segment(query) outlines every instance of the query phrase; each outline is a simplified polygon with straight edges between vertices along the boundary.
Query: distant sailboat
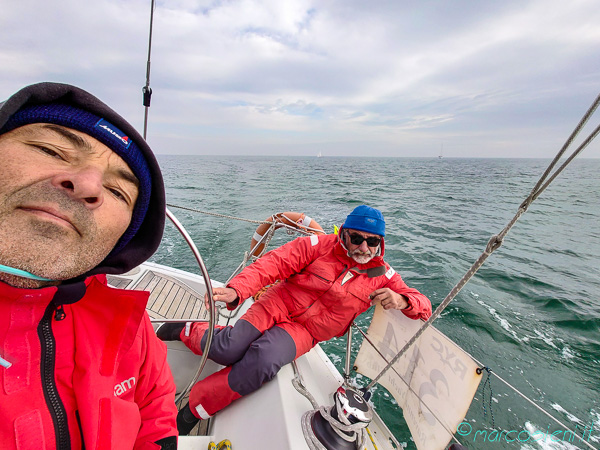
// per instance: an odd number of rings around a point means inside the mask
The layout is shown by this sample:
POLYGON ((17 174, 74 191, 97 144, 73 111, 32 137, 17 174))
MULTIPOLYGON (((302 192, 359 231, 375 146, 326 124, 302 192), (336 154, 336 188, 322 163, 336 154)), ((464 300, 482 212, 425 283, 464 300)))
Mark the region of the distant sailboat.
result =
POLYGON ((441 145, 440 153, 438 157, 440 159, 444 158, 443 157, 443 142, 441 145))
POLYGON ((322 152, 320 152, 317 154, 317 158, 321 158, 322 156, 322 152))

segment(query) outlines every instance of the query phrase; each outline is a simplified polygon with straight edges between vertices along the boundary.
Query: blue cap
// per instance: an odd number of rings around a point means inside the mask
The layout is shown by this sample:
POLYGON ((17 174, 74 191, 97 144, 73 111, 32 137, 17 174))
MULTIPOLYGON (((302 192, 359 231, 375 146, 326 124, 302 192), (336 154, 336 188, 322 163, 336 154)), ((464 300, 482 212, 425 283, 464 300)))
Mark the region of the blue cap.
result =
POLYGON ((148 164, 142 152, 136 143, 115 126, 106 120, 88 111, 70 105, 59 103, 49 103, 32 106, 27 106, 19 110, 9 119, 1 130, 2 134, 22 126, 35 123, 49 123, 63 126, 80 131, 96 139, 108 147, 122 158, 132 170, 139 182, 139 191, 129 227, 122 236, 112 252, 117 252, 124 247, 139 230, 148 209, 152 188, 151 174, 148 164))
POLYGON ((362 205, 355 208, 347 217, 343 227, 347 229, 353 229, 379 235, 380 236, 385 237, 385 221, 382 213, 377 209, 364 205, 362 205))

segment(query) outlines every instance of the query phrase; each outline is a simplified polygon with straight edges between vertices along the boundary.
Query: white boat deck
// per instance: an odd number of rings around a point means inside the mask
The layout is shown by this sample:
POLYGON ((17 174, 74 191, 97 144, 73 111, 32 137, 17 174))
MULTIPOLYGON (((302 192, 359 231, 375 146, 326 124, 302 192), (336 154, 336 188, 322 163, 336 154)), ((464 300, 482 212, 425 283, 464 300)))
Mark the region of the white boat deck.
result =
POLYGON ((108 279, 109 283, 116 288, 142 290, 151 292, 148 303, 147 310, 151 318, 169 318, 176 319, 181 318, 208 319, 208 312, 204 307, 203 296, 205 290, 203 284, 199 293, 198 290, 199 286, 193 287, 172 276, 152 270, 136 273, 134 269, 128 277, 109 275, 108 279))

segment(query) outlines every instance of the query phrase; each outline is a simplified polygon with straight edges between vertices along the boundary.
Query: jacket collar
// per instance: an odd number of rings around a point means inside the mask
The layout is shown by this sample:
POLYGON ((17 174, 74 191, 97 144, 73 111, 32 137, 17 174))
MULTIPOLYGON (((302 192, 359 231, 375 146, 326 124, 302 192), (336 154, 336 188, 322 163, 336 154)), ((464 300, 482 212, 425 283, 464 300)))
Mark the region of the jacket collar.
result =
POLYGON ((0 295, 4 297, 14 299, 22 297, 26 295, 30 297, 38 297, 41 299, 52 299, 56 305, 72 304, 77 302, 82 299, 86 292, 87 288, 94 279, 105 285, 107 284, 105 275, 97 275, 89 277, 84 280, 80 281, 64 283, 59 285, 32 289, 15 287, 0 281, 0 295))
POLYGON ((57 286, 52 286, 36 289, 28 289, 15 287, 1 281, 0 282, 0 296, 10 299, 14 299, 22 297, 26 295, 32 297, 48 298, 52 298, 57 290, 57 286))
MULTIPOLYGON (((21 288, 15 287, 0 281, 0 297, 11 299, 18 299, 24 296, 35 297, 42 299, 52 299, 56 305, 61 305, 72 304, 80 301, 84 296, 88 290, 93 288, 94 292, 102 292, 103 295, 125 297, 131 299, 136 305, 135 310, 144 312, 149 294, 143 291, 130 291, 116 290, 119 294, 115 294, 115 289, 108 287, 107 282, 106 275, 95 275, 89 277, 83 281, 74 283, 67 283, 56 286, 52 286, 34 289, 21 288)), ((104 303, 118 311, 119 305, 109 301, 104 303)))

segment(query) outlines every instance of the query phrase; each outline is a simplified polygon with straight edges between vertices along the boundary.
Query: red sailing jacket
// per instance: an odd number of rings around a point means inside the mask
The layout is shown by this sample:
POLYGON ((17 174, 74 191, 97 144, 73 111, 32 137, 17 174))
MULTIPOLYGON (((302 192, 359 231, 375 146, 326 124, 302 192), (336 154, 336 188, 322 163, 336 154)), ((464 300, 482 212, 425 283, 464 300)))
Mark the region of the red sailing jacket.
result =
POLYGON ((383 260, 384 248, 383 239, 381 245, 381 255, 374 258, 366 264, 358 264, 350 257, 337 235, 301 237, 267 253, 245 269, 230 282, 228 286, 235 289, 240 299, 245 299, 253 295, 261 288, 274 282, 279 279, 284 281, 268 289, 258 301, 272 302, 278 299, 284 303, 290 319, 303 325, 317 341, 324 341, 344 334, 353 319, 368 309, 371 304, 369 296, 374 290, 386 287, 407 297, 410 306, 402 312, 411 319, 427 319, 431 314, 431 305, 428 298, 415 289, 409 288, 395 271, 383 260))
POLYGON ((174 403, 175 387, 166 363, 166 346, 156 338, 145 310, 148 292, 118 290, 106 286, 106 276, 99 275, 86 279, 87 290, 81 300, 58 309, 51 302, 58 288, 21 289, 0 283, 0 355, 13 365, 8 368, 0 367, 0 448, 29 450, 55 449, 58 435, 61 443, 59 448, 114 449, 160 449, 155 441, 170 436, 177 436, 175 417, 177 412, 174 403))

